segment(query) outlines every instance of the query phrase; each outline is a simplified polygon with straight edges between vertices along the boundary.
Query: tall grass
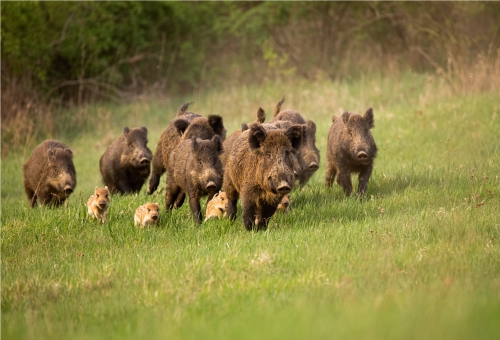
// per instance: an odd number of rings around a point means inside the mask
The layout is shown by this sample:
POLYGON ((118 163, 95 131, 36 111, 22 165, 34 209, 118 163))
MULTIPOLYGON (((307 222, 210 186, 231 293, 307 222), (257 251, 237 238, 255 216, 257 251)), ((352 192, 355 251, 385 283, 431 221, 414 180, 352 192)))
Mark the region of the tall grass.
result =
POLYGON ((142 101, 126 106, 94 106, 80 112, 68 112, 61 119, 59 134, 54 137, 68 144, 74 151, 78 185, 64 209, 40 208, 30 209, 23 190, 21 165, 29 158, 30 148, 2 160, 2 338, 61 338, 84 339, 107 338, 295 338, 430 338, 439 339, 496 338, 500 333, 500 133, 498 94, 489 93, 457 96, 434 77, 405 73, 399 78, 367 77, 352 83, 269 83, 259 87, 245 86, 195 93, 192 97, 160 102, 142 101), (247 232, 241 224, 241 209, 236 221, 211 220, 198 227, 192 223, 188 204, 166 215, 163 209, 159 227, 141 230, 132 226, 135 207, 149 200, 164 204, 164 191, 147 197, 144 189, 137 195, 113 196, 107 224, 102 225, 87 217, 85 203, 95 185, 100 185, 98 161, 110 141, 118 137, 124 126, 148 126, 151 149, 155 147, 160 135, 182 102, 194 101, 190 109, 203 115, 221 114, 229 134, 240 127, 241 121, 252 122, 260 105, 269 115, 283 94, 288 98, 283 108, 295 108, 318 125, 317 144, 322 156, 320 169, 306 186, 292 191, 292 212, 274 216, 266 232, 247 232), (340 115, 345 110, 361 113, 373 106, 376 126, 373 133, 380 150, 365 199, 345 198, 338 185, 328 190, 324 185, 326 138, 332 115, 340 115), (74 130, 72 120, 83 119, 83 129, 74 130))

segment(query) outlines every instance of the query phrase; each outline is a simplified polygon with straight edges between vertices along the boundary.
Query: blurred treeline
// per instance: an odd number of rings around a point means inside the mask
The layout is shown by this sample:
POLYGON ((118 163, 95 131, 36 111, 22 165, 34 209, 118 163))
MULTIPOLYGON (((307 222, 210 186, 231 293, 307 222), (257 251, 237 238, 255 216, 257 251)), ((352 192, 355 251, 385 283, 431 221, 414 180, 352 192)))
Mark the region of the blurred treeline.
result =
POLYGON ((394 74, 406 70, 437 73, 457 92, 488 91, 500 88, 500 2, 141 2, 22 2, 1 2, 2 130, 13 119, 28 119, 34 115, 43 115, 42 108, 80 105, 103 100, 121 102, 143 94, 166 96, 180 95, 204 88, 238 85, 266 81, 289 81, 296 79, 345 81, 372 72, 394 74))

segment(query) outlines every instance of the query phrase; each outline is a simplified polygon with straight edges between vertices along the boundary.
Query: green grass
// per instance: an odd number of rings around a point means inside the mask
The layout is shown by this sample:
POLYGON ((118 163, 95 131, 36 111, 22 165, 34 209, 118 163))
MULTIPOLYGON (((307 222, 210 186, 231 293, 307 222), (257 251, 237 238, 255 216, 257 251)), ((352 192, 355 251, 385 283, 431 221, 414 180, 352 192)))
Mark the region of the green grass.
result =
POLYGON ((122 106, 97 106, 60 115, 57 138, 74 149, 78 185, 66 206, 60 209, 30 208, 23 192, 22 168, 33 148, 13 153, 2 160, 1 216, 2 339, 83 339, 164 338, 295 339, 314 338, 391 339, 412 338, 451 339, 492 339, 500 337, 500 105, 497 94, 453 95, 433 77, 405 74, 398 78, 372 77, 348 84, 323 82, 315 83, 276 84, 215 90, 176 100, 144 101, 122 106), (230 134, 244 121, 253 121, 260 105, 271 115, 274 106, 284 93, 287 98, 283 108, 295 108, 318 125, 317 145, 321 153, 321 168, 304 189, 296 188, 292 194, 292 212, 274 216, 266 232, 246 232, 241 221, 241 208, 236 222, 212 220, 198 227, 192 224, 188 205, 167 215, 163 210, 159 228, 139 229, 133 226, 133 213, 137 206, 151 200, 164 204, 164 191, 148 197, 144 188, 137 196, 113 196, 107 224, 102 225, 87 217, 85 202, 100 181, 98 161, 108 144, 121 133, 124 125, 149 127, 150 147, 154 150, 160 135, 183 101, 196 101, 190 109, 204 115, 220 113, 230 134), (362 113, 370 106, 374 108, 376 128, 372 131, 380 149, 366 199, 344 198, 341 187, 324 188, 326 138, 332 116, 347 110, 362 113))

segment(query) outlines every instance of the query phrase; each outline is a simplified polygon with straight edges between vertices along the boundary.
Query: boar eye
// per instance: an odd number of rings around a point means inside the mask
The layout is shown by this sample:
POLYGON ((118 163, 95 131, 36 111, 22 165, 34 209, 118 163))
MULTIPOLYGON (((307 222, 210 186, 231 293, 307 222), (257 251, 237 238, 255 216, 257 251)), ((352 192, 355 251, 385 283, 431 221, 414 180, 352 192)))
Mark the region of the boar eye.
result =
POLYGON ((134 148, 134 144, 133 143, 129 145, 129 148, 132 149, 134 148))
POLYGON ((54 167, 53 171, 57 174, 59 171, 58 167, 54 167))
POLYGON ((349 131, 349 136, 352 137, 353 135, 351 131, 349 131))

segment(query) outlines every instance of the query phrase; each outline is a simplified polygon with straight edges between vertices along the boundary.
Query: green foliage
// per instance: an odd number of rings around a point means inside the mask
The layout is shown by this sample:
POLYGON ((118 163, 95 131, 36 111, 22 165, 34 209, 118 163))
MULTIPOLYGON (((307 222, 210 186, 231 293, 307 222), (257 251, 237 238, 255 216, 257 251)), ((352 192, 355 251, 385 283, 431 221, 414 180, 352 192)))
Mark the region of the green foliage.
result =
MULTIPOLYGON (((100 182, 98 160, 111 140, 120 135, 123 125, 148 127, 151 149, 183 100, 174 103, 145 101, 122 106, 110 105, 89 107, 85 116, 91 123, 80 134, 60 128, 54 136, 72 147, 79 186, 62 209, 30 208, 23 191, 21 168, 32 150, 27 149, 2 160, 2 239, 2 338, 50 339, 192 338, 293 339, 316 338, 389 339, 414 338, 437 339, 491 339, 500 334, 498 319, 500 312, 499 280, 500 274, 500 184, 500 121, 497 95, 489 93, 461 96, 450 94, 448 86, 432 77, 406 73, 397 78, 374 75, 350 83, 325 81, 275 83, 201 92, 190 109, 205 116, 214 112, 222 115, 229 134, 239 128, 242 121, 254 121, 258 106, 270 113, 283 94, 288 98, 284 107, 296 109, 317 123, 317 144, 322 156, 320 168, 305 188, 292 191, 292 211, 286 215, 276 214, 266 232, 247 232, 241 224, 241 207, 236 221, 211 220, 196 227, 192 222, 188 205, 166 214, 163 208, 159 227, 142 230, 133 226, 134 209, 149 200, 164 204, 163 191, 147 197, 144 189, 137 195, 113 196, 107 224, 101 224, 87 216, 85 201, 100 182), (374 136, 380 149, 366 198, 345 198, 340 187, 324 188, 326 139, 332 116, 347 110, 360 113, 372 105, 375 116, 374 136)), ((76 125, 74 111, 68 112, 64 126, 76 125)))

